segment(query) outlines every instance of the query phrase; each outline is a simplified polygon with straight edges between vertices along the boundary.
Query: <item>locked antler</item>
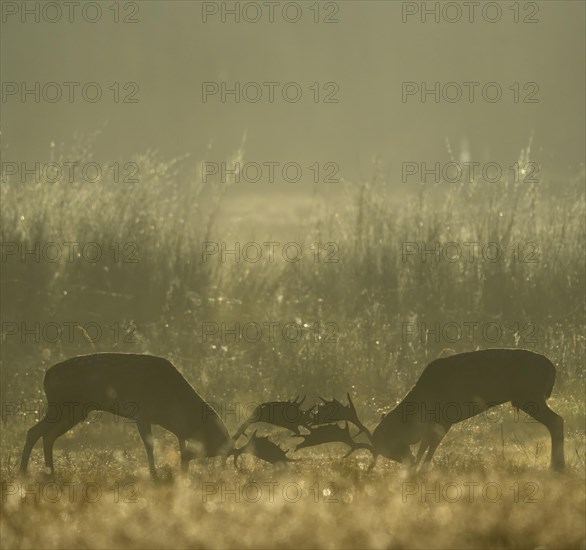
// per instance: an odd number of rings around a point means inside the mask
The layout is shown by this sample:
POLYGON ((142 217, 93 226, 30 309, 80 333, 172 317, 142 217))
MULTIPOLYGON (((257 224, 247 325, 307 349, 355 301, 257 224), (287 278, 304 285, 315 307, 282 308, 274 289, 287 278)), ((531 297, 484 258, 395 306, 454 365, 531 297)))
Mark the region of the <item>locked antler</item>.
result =
POLYGON ((345 428, 341 428, 338 424, 326 424, 315 427, 309 427, 310 433, 299 436, 304 438, 302 442, 298 444, 294 451, 297 451, 302 448, 319 445, 327 443, 340 442, 350 446, 350 451, 344 456, 346 457, 358 449, 367 449, 372 451, 372 445, 355 441, 350 432, 348 422, 346 422, 345 428))
POLYGON ((371 440, 371 433, 358 418, 358 415, 349 393, 347 393, 348 405, 344 405, 335 398, 330 401, 320 397, 323 403, 317 406, 316 412, 313 415, 313 425, 321 425, 342 421, 351 422, 359 429, 359 433, 364 432, 371 440))
POLYGON ((285 428, 296 434, 300 434, 299 427, 307 427, 311 425, 313 418, 311 410, 304 411, 300 408, 305 400, 304 396, 300 401, 298 395, 293 401, 280 401, 268 402, 258 405, 250 416, 240 427, 233 438, 235 442, 245 431, 251 424, 259 422, 267 423, 285 428))

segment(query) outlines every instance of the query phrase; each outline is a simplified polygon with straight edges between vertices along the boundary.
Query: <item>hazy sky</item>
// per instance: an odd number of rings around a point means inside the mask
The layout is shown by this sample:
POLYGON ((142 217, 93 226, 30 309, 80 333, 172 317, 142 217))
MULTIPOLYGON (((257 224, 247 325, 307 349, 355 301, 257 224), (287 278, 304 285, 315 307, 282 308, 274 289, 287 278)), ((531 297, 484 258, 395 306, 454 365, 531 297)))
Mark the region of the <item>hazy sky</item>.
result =
MULTIPOLYGON (((461 22, 447 22, 456 12, 442 13, 438 24, 431 15, 424 24, 419 13, 402 22, 403 10, 413 10, 413 2, 363 1, 323 2, 318 17, 338 19, 336 23, 315 23, 315 2, 294 2, 303 12, 299 23, 285 22, 279 5, 270 24, 265 3, 255 2, 247 16, 253 18, 256 8, 263 9, 261 23, 234 22, 234 16, 211 13, 204 24, 202 11, 235 4, 192 1, 138 1, 136 14, 131 14, 133 3, 124 3, 120 16, 136 18, 137 23, 113 23, 112 3, 104 2, 101 20, 91 24, 76 11, 73 22, 35 22, 32 15, 22 24, 20 13, 3 15, 1 68, 3 84, 62 82, 98 82, 104 95, 98 103, 88 103, 77 93, 74 102, 21 101, 20 92, 4 97, 1 110, 4 160, 46 160, 50 141, 72 143, 74 132, 89 133, 102 128, 95 146, 96 157, 123 160, 148 148, 158 150, 165 158, 190 152, 196 160, 206 157, 220 161, 237 148, 246 131, 246 160, 259 161, 338 162, 343 178, 370 177, 370 159, 377 154, 392 177, 400 176, 401 161, 447 161, 446 137, 457 151, 466 139, 473 159, 513 163, 533 133, 533 157, 549 174, 575 172, 584 155, 585 4, 581 1, 501 2, 501 21, 486 22, 479 9, 472 24, 464 10, 461 22), (402 101, 402 82, 428 85, 471 82, 496 82, 504 92, 500 101, 490 103, 477 96, 476 101, 435 102, 432 95, 424 105, 417 93, 402 101), (265 90, 259 102, 221 102, 217 94, 202 103, 202 82, 236 82, 278 82, 276 101, 269 104, 265 90), (135 82, 137 103, 113 103, 113 83, 135 82), (288 103, 280 96, 285 82, 297 82, 304 94, 300 102, 288 103), (514 103, 512 86, 519 82, 521 100, 536 89, 536 103, 514 103), (514 23, 513 3, 519 6, 520 18, 531 18, 535 23, 514 23), (334 88, 327 82, 335 82, 337 104, 321 102, 334 88), (313 103, 314 83, 319 82, 320 102, 313 103)), ((443 90, 450 96, 457 88, 443 90)))

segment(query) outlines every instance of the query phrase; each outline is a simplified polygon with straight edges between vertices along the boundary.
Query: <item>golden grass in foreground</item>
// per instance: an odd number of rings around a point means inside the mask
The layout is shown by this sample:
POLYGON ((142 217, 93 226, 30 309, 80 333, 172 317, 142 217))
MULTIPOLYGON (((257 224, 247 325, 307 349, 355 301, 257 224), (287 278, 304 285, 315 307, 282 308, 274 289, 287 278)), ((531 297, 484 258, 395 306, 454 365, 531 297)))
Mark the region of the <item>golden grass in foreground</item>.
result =
POLYGON ((523 457, 521 451, 507 447, 508 460, 502 460, 499 445, 478 447, 467 435, 439 450, 431 471, 411 475, 396 464, 382 460, 372 473, 366 470, 371 458, 367 453, 342 461, 339 448, 323 448, 331 454, 305 453, 303 461, 282 467, 271 467, 246 456, 241 472, 217 459, 204 463, 192 463, 189 474, 182 478, 177 470, 177 451, 169 446, 159 456, 160 483, 149 481, 142 450, 115 451, 93 448, 56 454, 57 474, 52 480, 41 474, 42 454, 38 451, 34 454, 29 478, 18 480, 5 456, 2 472, 2 548, 14 548, 428 548, 585 548, 584 446, 580 436, 567 440, 568 468, 562 475, 547 471, 548 448, 532 459, 523 457), (23 482, 29 492, 23 502, 23 482))

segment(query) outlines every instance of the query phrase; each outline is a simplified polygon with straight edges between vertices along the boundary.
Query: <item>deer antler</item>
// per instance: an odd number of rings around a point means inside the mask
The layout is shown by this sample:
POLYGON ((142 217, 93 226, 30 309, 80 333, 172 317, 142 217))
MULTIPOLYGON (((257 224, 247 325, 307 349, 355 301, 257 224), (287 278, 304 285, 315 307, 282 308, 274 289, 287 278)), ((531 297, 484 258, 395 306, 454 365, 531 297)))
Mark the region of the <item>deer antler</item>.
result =
POLYGON ((295 462, 285 454, 290 451, 283 449, 278 445, 273 442, 266 436, 257 436, 257 430, 255 430, 248 440, 245 445, 237 449, 235 448, 228 454, 234 456, 234 464, 236 465, 237 457, 243 454, 251 454, 269 463, 274 464, 281 462, 295 462))
POLYGON ((302 405, 306 398, 306 396, 304 396, 298 403, 297 401, 298 397, 295 399, 293 403, 297 405, 299 408, 302 405))
POLYGON ((317 405, 317 409, 313 416, 313 423, 319 425, 327 424, 341 421, 352 422, 359 430, 358 434, 364 432, 371 440, 371 433, 360 420, 355 407, 352 401, 349 392, 347 395, 348 401, 348 405, 343 405, 341 402, 334 398, 330 401, 320 397, 324 404, 317 405))
POLYGON ((338 424, 327 424, 309 428, 311 433, 300 436, 304 438, 302 442, 297 445, 295 451, 304 448, 323 444, 327 443, 340 442, 349 446, 350 450, 344 457, 348 456, 353 452, 362 448, 367 449, 372 451, 372 445, 355 441, 350 432, 348 422, 346 422, 345 427, 341 428, 338 424))
POLYGON ((312 424, 313 416, 311 410, 304 411, 300 407, 305 400, 304 396, 299 402, 299 395, 293 401, 276 401, 263 403, 257 406, 249 417, 239 428, 233 438, 235 442, 243 434, 250 424, 261 422, 267 423, 285 428, 296 434, 299 434, 299 426, 306 427, 312 424))
POLYGON ((360 429, 359 433, 364 432, 371 441, 372 435, 370 431, 359 419, 356 409, 348 391, 347 397, 350 409, 351 409, 353 417, 351 421, 360 429))

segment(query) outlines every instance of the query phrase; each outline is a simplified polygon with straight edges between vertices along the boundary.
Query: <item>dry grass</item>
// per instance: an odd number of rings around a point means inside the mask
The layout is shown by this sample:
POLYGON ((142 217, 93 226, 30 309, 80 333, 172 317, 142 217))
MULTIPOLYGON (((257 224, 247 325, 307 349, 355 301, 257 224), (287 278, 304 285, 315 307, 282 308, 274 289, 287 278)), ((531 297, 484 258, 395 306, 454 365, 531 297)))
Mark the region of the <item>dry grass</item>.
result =
MULTIPOLYGON (((443 548, 585 548, 583 442, 581 466, 573 456, 566 474, 553 474, 546 470, 543 458, 533 465, 519 456, 504 463, 489 446, 467 453, 459 440, 457 449, 448 446, 438 453, 437 465, 428 473, 410 474, 395 464, 381 461, 373 472, 367 472, 368 455, 342 461, 334 456, 307 452, 304 461, 281 468, 267 466, 249 457, 244 463, 242 472, 213 460, 208 464, 192 464, 189 475, 182 477, 170 466, 162 467, 163 480, 155 484, 148 479, 140 447, 128 453, 74 451, 58 460, 60 472, 53 481, 35 474, 25 481, 3 474, 2 545, 6 548, 443 548), (23 502, 21 482, 31 491, 23 502)), ((173 451, 164 457, 172 460, 173 451)))
MULTIPOLYGON (((108 414, 103 421, 79 427, 60 439, 56 447, 56 474, 49 478, 43 473, 41 444, 34 450, 27 478, 19 478, 15 472, 28 423, 18 416, 9 420, 2 455, 2 548, 498 548, 583 549, 586 543, 585 516, 585 441, 583 428, 559 400, 551 403, 566 419, 567 470, 561 474, 548 471, 550 448, 547 430, 503 407, 498 422, 476 417, 455 427, 441 444, 429 471, 411 472, 398 464, 380 459, 373 471, 367 471, 372 458, 364 450, 342 461, 344 449, 334 444, 289 454, 300 461, 272 467, 246 454, 237 468, 219 458, 190 464, 189 474, 180 475, 175 438, 160 429, 155 431, 157 464, 161 480, 155 483, 149 479, 144 451, 133 424, 117 423, 108 414)), ((293 447, 293 440, 284 440, 284 448, 293 447)))

